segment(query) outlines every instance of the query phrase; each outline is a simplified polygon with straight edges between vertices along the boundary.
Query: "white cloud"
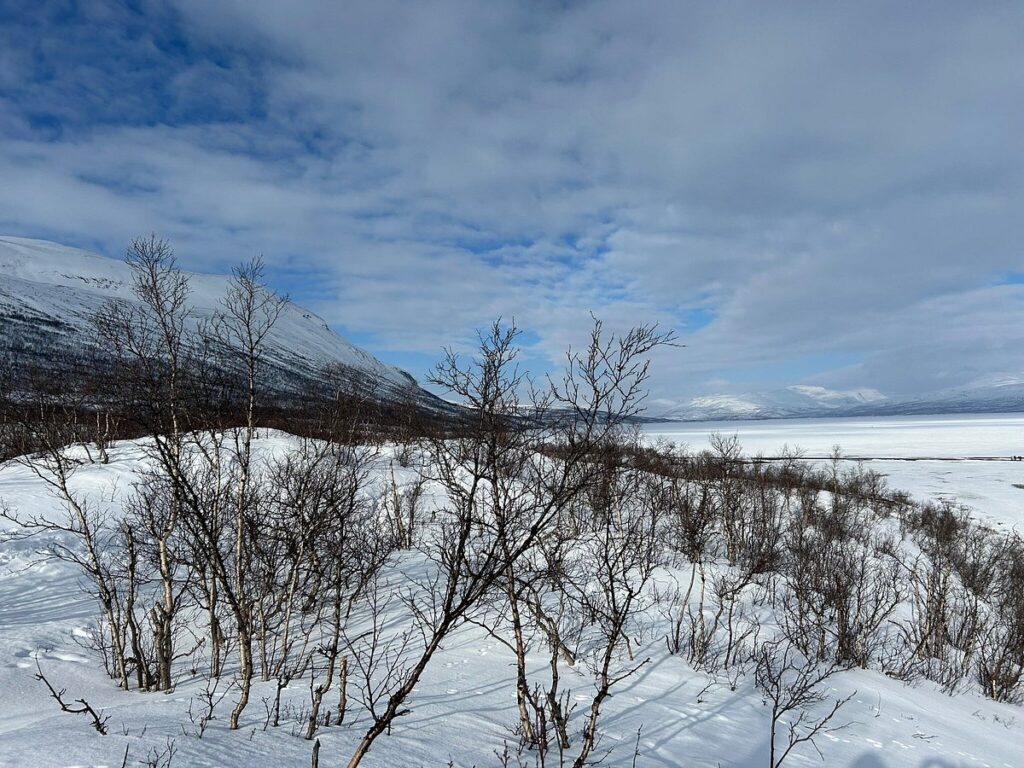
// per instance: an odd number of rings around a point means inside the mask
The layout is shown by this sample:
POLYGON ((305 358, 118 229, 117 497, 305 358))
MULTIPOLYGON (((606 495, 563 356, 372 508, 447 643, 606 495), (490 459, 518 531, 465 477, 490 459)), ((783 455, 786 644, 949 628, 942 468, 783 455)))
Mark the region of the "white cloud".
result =
MULTIPOLYGON (((1013 5, 932 4, 926 17, 914 6, 866 3, 856 5, 632 3, 300 3, 179 1, 184 34, 193 44, 227 50, 217 61, 190 61, 168 78, 170 103, 161 120, 101 120, 53 138, 25 127, 25 105, 0 99, 0 227, 16 232, 95 244, 114 254, 136 232, 157 230, 173 238, 190 266, 218 270, 259 250, 276 266, 300 265, 319 274, 314 308, 349 330, 375 334, 379 349, 431 352, 466 338, 495 315, 514 316, 537 336, 535 352, 554 361, 568 340, 579 339, 592 311, 619 327, 653 320, 681 328, 688 348, 659 355, 655 394, 673 399, 711 386, 737 390, 782 376, 903 393, 950 385, 984 372, 1024 370, 1024 303, 1017 287, 995 286, 999 274, 1023 271, 1024 90, 1019 39, 1024 13, 1013 5), (685 322, 698 309, 714 319, 695 331, 685 322), (798 361, 817 356, 824 360, 814 372, 798 361)), ((22 67, 24 56, 0 56, 0 83, 22 67)), ((115 86, 101 72, 85 83, 98 95, 115 86)), ((74 91, 60 89, 67 113, 75 113, 74 91)), ((151 108, 142 94, 130 114, 151 108)))

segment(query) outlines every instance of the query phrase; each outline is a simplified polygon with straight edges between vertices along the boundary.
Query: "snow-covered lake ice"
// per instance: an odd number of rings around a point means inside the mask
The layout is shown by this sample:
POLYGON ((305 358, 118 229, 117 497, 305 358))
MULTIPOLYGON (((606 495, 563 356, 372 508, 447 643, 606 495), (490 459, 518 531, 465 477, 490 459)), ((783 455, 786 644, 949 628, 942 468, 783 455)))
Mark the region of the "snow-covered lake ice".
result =
POLYGON ((825 460, 836 445, 847 459, 864 461, 867 467, 885 475, 890 486, 910 493, 919 500, 954 499, 971 507, 977 516, 996 526, 1024 529, 1024 473, 1024 462, 1012 461, 1013 456, 1024 455, 1024 414, 951 415, 891 417, 698 422, 663 422, 646 424, 644 430, 651 439, 665 438, 695 451, 709 447, 711 434, 736 435, 748 455, 778 456, 784 448, 799 449, 808 460, 825 460))
POLYGON ((785 447, 798 447, 809 457, 826 457, 837 444, 845 456, 853 458, 928 458, 961 459, 974 457, 1003 458, 1024 454, 1024 414, 959 415, 854 418, 784 419, 748 421, 658 422, 645 425, 645 431, 697 449, 708 447, 710 434, 737 435, 747 452, 751 454, 777 455, 785 447))

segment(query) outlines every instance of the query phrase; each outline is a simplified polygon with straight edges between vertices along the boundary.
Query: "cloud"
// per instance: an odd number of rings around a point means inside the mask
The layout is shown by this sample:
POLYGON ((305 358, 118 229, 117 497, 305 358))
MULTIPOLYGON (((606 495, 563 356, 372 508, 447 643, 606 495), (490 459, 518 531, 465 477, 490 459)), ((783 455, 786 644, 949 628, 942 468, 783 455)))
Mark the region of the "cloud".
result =
POLYGON ((526 327, 534 362, 555 365, 565 344, 581 338, 592 310, 616 328, 653 320, 678 329, 688 347, 658 356, 654 395, 670 400, 719 388, 736 391, 811 381, 908 395, 1024 368, 1024 306, 1019 286, 1000 285, 1000 276, 1022 271, 1024 88, 1019 78, 1024 12, 1014 5, 932 4, 926 17, 914 6, 643 2, 362 4, 180 1, 172 4, 24 3, 0 31, 0 228, 15 234, 51 237, 118 253, 133 233, 156 230, 172 238, 187 265, 214 270, 262 251, 283 284, 335 324, 399 362, 473 340, 473 330, 500 314, 526 327), (316 274, 309 288, 289 275, 316 274))

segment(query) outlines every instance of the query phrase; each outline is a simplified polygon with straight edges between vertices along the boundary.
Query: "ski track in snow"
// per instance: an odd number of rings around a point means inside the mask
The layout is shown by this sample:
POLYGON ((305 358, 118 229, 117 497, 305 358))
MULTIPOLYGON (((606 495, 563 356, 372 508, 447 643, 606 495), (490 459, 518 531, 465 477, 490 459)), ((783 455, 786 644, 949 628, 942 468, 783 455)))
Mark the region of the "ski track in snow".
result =
MULTIPOLYGON (((77 573, 61 563, 32 564, 32 549, 27 542, 0 542, 0 765, 15 768, 120 766, 127 746, 131 766, 175 740, 174 766, 309 766, 311 743, 292 734, 292 723, 264 731, 261 697, 271 695, 273 684, 257 684, 240 732, 226 731, 230 694, 203 739, 181 734, 190 700, 203 688, 201 682, 182 677, 172 693, 120 692, 106 676, 98 659, 80 643, 96 611, 79 586, 77 573), (83 697, 110 717, 108 737, 95 734, 86 717, 61 713, 34 676, 37 660, 54 685, 67 688, 69 699, 83 697)), ((824 762, 808 747, 789 757, 785 765, 848 768, 1024 768, 1024 709, 992 702, 975 693, 945 694, 926 681, 910 687, 871 671, 853 670, 833 678, 836 696, 857 692, 839 718, 850 725, 819 739, 824 762)), ((605 766, 629 766, 640 728, 638 767, 763 768, 767 762, 767 711, 747 678, 735 692, 719 684, 702 693, 709 680, 666 651, 657 631, 643 649, 652 661, 615 690, 604 711, 602 748, 610 750, 605 766)), ((503 740, 514 741, 510 728, 515 720, 510 651, 480 629, 468 627, 449 638, 409 700, 413 712, 399 720, 392 735, 379 738, 364 766, 495 766, 503 740)), ((998 473, 1021 472, 1022 465, 1003 462, 977 478, 945 467, 946 476, 918 461, 903 475, 890 466, 893 487, 918 479, 917 494, 941 487, 990 501, 998 473)), ((76 486, 98 494, 111 486, 127 487, 141 454, 132 442, 115 445, 112 465, 84 467, 75 478, 76 486)), ((57 502, 25 468, 12 464, 0 467, 0 498, 19 511, 39 511, 57 502)), ((321 766, 345 764, 365 725, 357 719, 350 727, 321 729, 321 766)), ((589 680, 566 668, 563 681, 581 698, 589 695, 589 680)), ((306 686, 300 681, 286 691, 286 700, 299 706, 307 699, 306 686)), ((288 437, 276 435, 260 441, 270 450, 288 443, 288 437)))

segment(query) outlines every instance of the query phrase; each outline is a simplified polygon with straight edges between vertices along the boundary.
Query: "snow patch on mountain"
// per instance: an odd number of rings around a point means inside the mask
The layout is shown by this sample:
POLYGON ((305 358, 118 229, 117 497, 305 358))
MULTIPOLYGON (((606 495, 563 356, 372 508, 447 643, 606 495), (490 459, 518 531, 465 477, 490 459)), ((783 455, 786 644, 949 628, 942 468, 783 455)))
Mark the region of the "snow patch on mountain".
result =
POLYGON ((864 403, 876 402, 888 399, 882 393, 874 389, 861 389, 846 391, 830 390, 820 386, 800 385, 795 385, 787 388, 789 391, 823 403, 847 404, 851 402, 864 403))

